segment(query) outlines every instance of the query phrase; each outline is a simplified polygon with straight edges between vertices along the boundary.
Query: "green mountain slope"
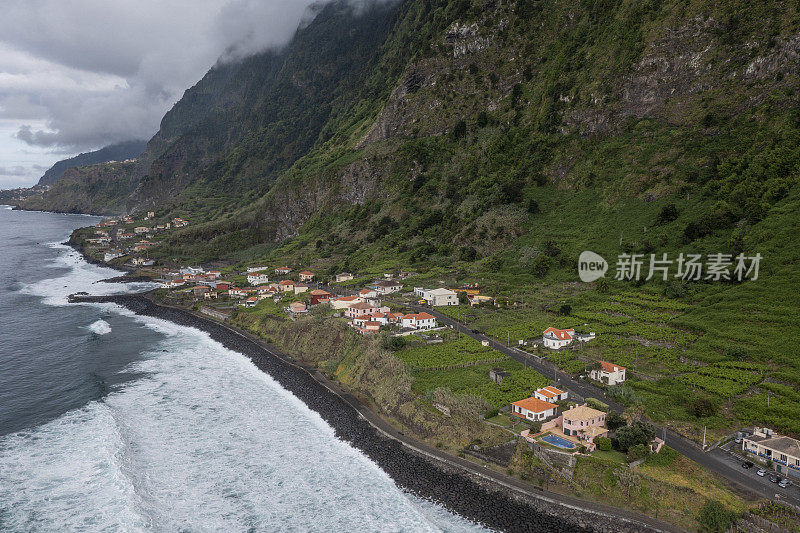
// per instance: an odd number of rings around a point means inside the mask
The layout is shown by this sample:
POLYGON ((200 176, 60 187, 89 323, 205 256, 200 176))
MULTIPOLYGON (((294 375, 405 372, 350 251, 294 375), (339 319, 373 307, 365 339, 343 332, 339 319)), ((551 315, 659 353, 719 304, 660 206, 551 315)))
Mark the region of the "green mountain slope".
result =
MULTIPOLYGON (((145 154, 151 163, 132 179, 136 189, 124 200, 127 208, 184 216, 194 223, 171 236, 156 254, 193 260, 271 260, 312 266, 316 271, 414 269, 426 280, 481 281, 488 290, 521 303, 524 313, 479 315, 475 318, 499 337, 526 330, 532 337, 543 324, 592 325, 602 334, 580 357, 614 359, 634 369, 631 403, 639 403, 652 415, 722 429, 736 423, 766 423, 800 435, 800 367, 790 340, 800 334, 797 315, 800 281, 796 274, 800 147, 799 107, 800 15, 796 2, 584 0, 451 1, 409 0, 398 4, 382 4, 355 13, 339 4, 328 5, 284 50, 213 69, 170 113, 145 154), (578 286, 575 264, 581 250, 599 252, 613 264, 619 253, 741 253, 764 256, 759 280, 742 283, 622 282, 578 286), (574 315, 561 318, 553 311, 561 301, 571 304, 574 315), (711 413, 691 408, 710 398, 711 413)), ((567 369, 582 365, 577 356, 556 361, 567 369)))

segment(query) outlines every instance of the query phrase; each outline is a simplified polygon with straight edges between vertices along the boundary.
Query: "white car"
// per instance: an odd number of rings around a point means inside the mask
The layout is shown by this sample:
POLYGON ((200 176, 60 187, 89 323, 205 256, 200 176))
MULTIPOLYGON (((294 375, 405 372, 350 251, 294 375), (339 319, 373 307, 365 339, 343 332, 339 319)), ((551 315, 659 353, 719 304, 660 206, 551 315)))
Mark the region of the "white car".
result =
POLYGON ((764 477, 765 475, 766 477, 767 472, 764 468, 760 469, 756 472, 758 476, 764 477))
POLYGON ((793 483, 787 479, 783 479, 777 484, 782 488, 787 488, 793 483))

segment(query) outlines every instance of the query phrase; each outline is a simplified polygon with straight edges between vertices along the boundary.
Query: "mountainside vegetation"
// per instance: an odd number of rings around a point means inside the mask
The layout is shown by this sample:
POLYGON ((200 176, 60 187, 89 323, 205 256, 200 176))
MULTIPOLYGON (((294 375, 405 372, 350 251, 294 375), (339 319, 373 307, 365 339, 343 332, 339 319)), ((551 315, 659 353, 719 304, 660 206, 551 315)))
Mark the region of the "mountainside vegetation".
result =
POLYGON ((188 261, 279 261, 326 273, 352 269, 366 275, 407 268, 421 274, 416 282, 479 282, 487 293, 505 297, 516 308, 481 310, 466 318, 501 339, 538 335, 544 327, 589 324, 599 337, 581 353, 547 355, 565 369, 577 369, 586 359, 602 358, 631 366, 633 378, 623 400, 657 418, 680 421, 690 433, 705 425, 723 432, 738 424, 764 424, 800 436, 800 366, 791 340, 800 334, 800 248, 794 242, 800 231, 800 69, 800 14, 797 2, 673 0, 407 0, 355 9, 344 3, 326 4, 285 49, 214 67, 164 118, 163 126, 131 169, 114 168, 60 183, 33 207, 90 206, 96 213, 156 210, 157 217, 183 216, 193 224, 174 233, 151 255, 188 261), (614 281, 614 262, 621 253, 658 254, 762 254, 759 278, 747 281, 614 281), (605 281, 577 285, 576 262, 581 250, 595 250, 612 264, 605 281))
POLYGON ((148 141, 140 140, 133 140, 110 145, 95 151, 80 154, 76 156, 56 162, 50 169, 48 169, 40 179, 37 185, 52 185, 59 180, 67 169, 73 167, 78 167, 114 161, 123 161, 137 158, 145 149, 148 141))

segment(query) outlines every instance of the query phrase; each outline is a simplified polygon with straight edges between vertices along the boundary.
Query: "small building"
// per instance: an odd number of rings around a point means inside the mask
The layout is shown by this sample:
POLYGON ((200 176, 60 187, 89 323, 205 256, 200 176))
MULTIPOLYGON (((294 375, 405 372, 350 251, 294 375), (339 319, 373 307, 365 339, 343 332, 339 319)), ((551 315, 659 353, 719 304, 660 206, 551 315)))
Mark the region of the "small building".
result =
POLYGON ((299 274, 299 280, 302 282, 310 283, 314 280, 315 274, 312 272, 305 270, 306 271, 301 271, 299 274))
POLYGON ((263 271, 268 270, 268 266, 261 265, 257 265, 255 266, 247 267, 246 272, 248 273, 255 272, 259 272, 263 271))
POLYGON ((254 296, 250 297, 248 297, 242 304, 246 307, 254 307, 258 302, 258 297, 254 296))
POLYGON ((402 322, 401 324, 403 328, 408 328, 424 330, 425 329, 432 329, 437 327, 437 322, 434 316, 424 312, 420 313, 414 314, 407 314, 402 317, 402 322))
POLYGON ((198 285, 192 288, 193 296, 200 297, 202 296, 211 290, 210 287, 203 285, 198 285))
POLYGON ((335 276, 335 281, 338 282, 343 282, 352 280, 354 277, 352 273, 344 272, 340 273, 335 276))
POLYGON ((543 345, 548 348, 557 350, 566 346, 572 343, 575 332, 573 328, 561 330, 556 328, 550 327, 543 332, 543 345))
POLYGON ((286 309, 290 316, 295 317, 308 312, 307 307, 305 303, 301 302, 291 302, 286 309))
POLYGON ((476 294, 472 295, 468 295, 469 305, 473 307, 484 304, 488 304, 493 305, 494 303, 494 298, 488 296, 476 294))
POLYGON ((293 270, 289 267, 285 266, 283 267, 279 267, 275 268, 275 273, 279 275, 284 275, 288 274, 293 270))
POLYGON ((774 469, 779 473, 787 477, 800 478, 800 440, 778 434, 767 428, 755 428, 753 434, 742 438, 742 448, 745 452, 764 460, 771 461, 774 469))
POLYGON ((626 380, 626 367, 603 361, 598 361, 598 365, 597 368, 592 368, 589 373, 589 377, 593 380, 598 381, 609 386, 613 386, 622 383, 626 380))
POLYGON ((421 297, 425 300, 428 305, 435 306, 451 306, 459 304, 459 300, 455 292, 445 288, 439 288, 435 289, 422 291, 421 297))
POLYGON ((541 421, 556 415, 557 405, 531 397, 511 403, 511 413, 518 417, 533 421, 541 421))
POLYGON ((310 292, 310 305, 316 305, 321 303, 325 303, 329 302, 332 296, 330 293, 321 289, 315 289, 310 292))
POLYGON ((534 397, 551 403, 555 403, 559 401, 566 400, 568 396, 568 392, 560 390, 552 386, 542 388, 538 389, 534 392, 534 397))
POLYGON ((247 281, 252 285, 260 285, 268 283, 269 281, 268 275, 266 273, 258 272, 252 272, 247 274, 247 281))
POLYGON ((309 291, 309 287, 307 284, 303 283, 295 283, 293 288, 294 290, 294 294, 298 294, 309 291))
POLYGON ((283 280, 278 283, 278 287, 281 291, 286 292, 293 292, 294 290, 295 282, 291 280, 283 280))
POLYGON ((362 335, 367 334, 377 333, 380 329, 381 325, 379 322, 373 321, 365 321, 359 331, 362 335))
POLYGON ((510 373, 504 370, 498 368, 494 368, 489 371, 489 376, 491 380, 499 385, 505 378, 510 376, 510 373))
POLYGON ((150 231, 150 228, 148 227, 135 227, 134 230, 135 234, 142 234, 146 233, 150 231))
POLYGON ((373 287, 376 293, 385 295, 397 292, 401 290, 403 285, 397 281, 383 281, 376 283, 373 287))

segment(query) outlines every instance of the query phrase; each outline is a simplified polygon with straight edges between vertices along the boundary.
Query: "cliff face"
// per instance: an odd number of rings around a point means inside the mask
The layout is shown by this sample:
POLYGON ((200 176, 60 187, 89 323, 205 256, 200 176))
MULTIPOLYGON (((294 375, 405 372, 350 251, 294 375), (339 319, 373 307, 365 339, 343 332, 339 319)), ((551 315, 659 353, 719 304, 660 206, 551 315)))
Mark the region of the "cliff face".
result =
POLYGON ((71 192, 57 187, 36 204, 53 208, 68 205, 140 210, 164 206, 202 221, 181 236, 181 247, 218 239, 217 252, 313 234, 315 239, 342 236, 353 245, 372 243, 376 234, 364 227, 388 220, 379 231, 391 247, 415 259, 471 247, 481 255, 492 253, 489 241, 505 247, 531 230, 532 217, 551 202, 552 191, 588 194, 603 210, 626 199, 647 202, 691 197, 693 213, 716 207, 717 216, 695 221, 711 233, 742 218, 754 223, 797 182, 792 171, 769 175, 754 169, 747 187, 736 186, 746 161, 768 149, 788 150, 796 131, 800 31, 797 8, 780 2, 695 2, 690 6, 678 1, 614 2, 409 0, 399 3, 378 3, 355 10, 344 3, 327 4, 285 49, 214 67, 164 118, 159 131, 131 170, 95 169, 71 177, 71 192), (409 229, 437 228, 432 245, 409 229), (324 219, 339 225, 327 233, 309 225, 324 219), (686 193, 708 189, 703 198, 686 193))
POLYGON ((139 157, 145 149, 147 142, 142 140, 135 140, 107 146, 101 149, 91 152, 85 153, 57 162, 49 169, 45 173, 40 179, 37 185, 41 186, 46 185, 52 185, 59 180, 66 170, 72 167, 78 167, 113 161, 123 161, 139 157))
POLYGON ((43 195, 29 197, 17 203, 25 209, 39 209, 59 212, 107 215, 117 215, 129 211, 127 203, 136 185, 135 171, 137 164, 133 162, 110 162, 86 166, 67 168, 60 179, 43 195))

